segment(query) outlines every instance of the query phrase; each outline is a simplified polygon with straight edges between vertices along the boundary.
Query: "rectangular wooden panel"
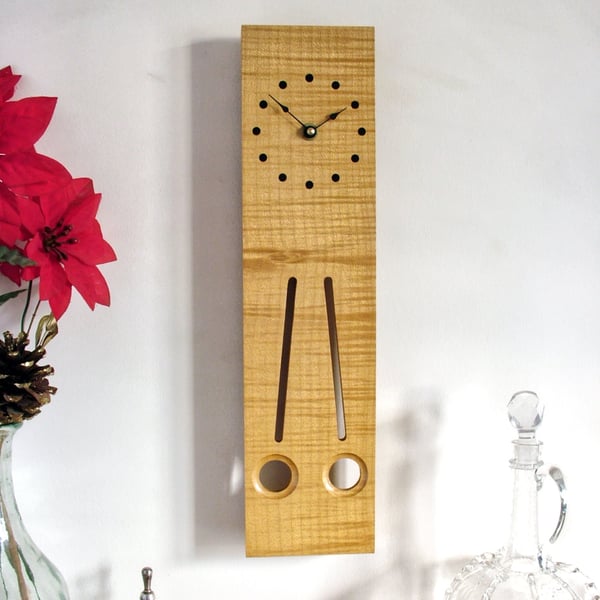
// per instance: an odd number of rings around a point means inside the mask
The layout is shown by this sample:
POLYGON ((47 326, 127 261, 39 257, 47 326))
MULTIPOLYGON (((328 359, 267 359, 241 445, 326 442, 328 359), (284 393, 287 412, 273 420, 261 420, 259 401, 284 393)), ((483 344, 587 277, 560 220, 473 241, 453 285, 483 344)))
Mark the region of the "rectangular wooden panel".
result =
POLYGON ((246 552, 250 556, 374 551, 375 448, 375 156, 374 29, 369 27, 243 26, 242 39, 243 284, 246 552))

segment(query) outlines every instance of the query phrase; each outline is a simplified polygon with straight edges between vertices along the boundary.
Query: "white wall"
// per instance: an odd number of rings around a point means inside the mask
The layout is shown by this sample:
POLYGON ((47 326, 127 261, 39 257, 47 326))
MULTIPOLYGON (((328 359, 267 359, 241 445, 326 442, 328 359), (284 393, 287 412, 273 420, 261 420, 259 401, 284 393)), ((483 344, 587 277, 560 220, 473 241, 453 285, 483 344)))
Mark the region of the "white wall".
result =
POLYGON ((21 510, 32 535, 67 576, 74 600, 127 600, 139 597, 142 565, 154 566, 157 599, 206 598, 377 599, 434 600, 436 587, 465 557, 503 544, 509 511, 511 434, 504 408, 514 390, 533 388, 546 400, 545 457, 562 465, 569 479, 571 517, 553 556, 574 563, 600 580, 598 492, 600 395, 600 4, 595 0, 455 0, 301 0, 210 2, 206 0, 4 0, 0 12, 0 61, 23 75, 18 95, 57 95, 60 100, 51 127, 37 148, 64 162, 75 175, 91 176, 104 197, 99 219, 120 260, 103 268, 112 288, 113 307, 90 313, 77 297, 49 349, 59 392, 51 405, 21 432, 15 446, 15 477, 21 510), (367 24, 376 26, 378 125, 378 425, 377 552, 373 555, 267 559, 244 559, 243 535, 240 293, 239 34, 242 23, 367 24))

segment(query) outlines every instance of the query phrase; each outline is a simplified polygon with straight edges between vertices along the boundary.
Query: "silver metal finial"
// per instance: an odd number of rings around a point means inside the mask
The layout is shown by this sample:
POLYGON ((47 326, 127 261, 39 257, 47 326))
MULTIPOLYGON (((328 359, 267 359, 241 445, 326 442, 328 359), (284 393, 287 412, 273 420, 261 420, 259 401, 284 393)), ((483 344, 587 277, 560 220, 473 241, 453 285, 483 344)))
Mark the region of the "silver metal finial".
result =
POLYGON ((143 580, 144 588, 140 596, 140 600, 155 600, 155 596, 151 589, 151 583, 153 572, 150 567, 144 567, 141 572, 143 580))

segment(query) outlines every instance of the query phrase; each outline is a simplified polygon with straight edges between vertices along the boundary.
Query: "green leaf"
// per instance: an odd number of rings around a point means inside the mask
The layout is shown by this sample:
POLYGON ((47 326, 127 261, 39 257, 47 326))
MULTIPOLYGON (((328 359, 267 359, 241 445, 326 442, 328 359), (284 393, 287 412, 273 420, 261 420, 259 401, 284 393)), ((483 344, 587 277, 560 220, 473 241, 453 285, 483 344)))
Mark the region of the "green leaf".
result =
POLYGON ((0 295, 0 305, 4 304, 7 301, 16 297, 22 293, 26 291, 26 289, 22 289, 11 292, 10 292, 0 295))
POLYGON ((21 251, 15 248, 9 248, 0 244, 0 262, 2 262, 22 267, 30 266, 34 266, 36 263, 30 259, 25 256, 21 251))

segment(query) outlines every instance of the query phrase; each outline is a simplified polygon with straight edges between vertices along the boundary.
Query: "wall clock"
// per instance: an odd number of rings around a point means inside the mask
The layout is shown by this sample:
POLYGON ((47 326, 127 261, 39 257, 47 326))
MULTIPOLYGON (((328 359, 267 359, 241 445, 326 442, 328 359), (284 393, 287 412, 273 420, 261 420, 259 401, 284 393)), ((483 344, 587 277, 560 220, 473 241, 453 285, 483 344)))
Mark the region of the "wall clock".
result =
POLYGON ((368 27, 246 26, 242 27, 242 141, 244 388, 246 552, 250 556, 374 551, 375 352, 375 162, 374 29, 368 27))

